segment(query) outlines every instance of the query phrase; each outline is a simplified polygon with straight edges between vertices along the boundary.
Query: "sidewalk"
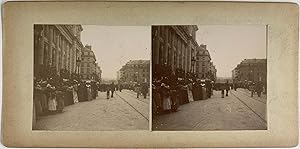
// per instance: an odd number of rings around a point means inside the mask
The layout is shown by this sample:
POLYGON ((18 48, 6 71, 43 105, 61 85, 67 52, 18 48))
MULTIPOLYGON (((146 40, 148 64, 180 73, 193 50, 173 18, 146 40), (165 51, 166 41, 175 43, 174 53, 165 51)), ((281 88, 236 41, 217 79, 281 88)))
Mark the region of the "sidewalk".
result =
POLYGON ((261 92, 261 97, 258 97, 257 93, 254 93, 253 97, 251 97, 251 91, 247 90, 249 89, 238 88, 237 91, 247 96, 255 99, 265 103, 267 102, 267 95, 262 93, 261 92))
POLYGON ((115 94, 114 98, 106 99, 106 92, 99 92, 99 96, 94 100, 84 102, 80 102, 73 105, 65 107, 64 112, 58 114, 41 117, 37 122, 36 126, 36 130, 43 130, 66 131, 83 131, 118 130, 149 130, 149 125, 148 121, 144 118, 137 112, 119 97, 115 94))
POLYGON ((162 115, 153 118, 153 130, 190 130, 259 130, 266 129, 266 123, 252 111, 234 96, 230 92, 229 97, 221 98, 221 91, 214 91, 214 96, 209 99, 191 102, 180 106, 178 112, 162 115))

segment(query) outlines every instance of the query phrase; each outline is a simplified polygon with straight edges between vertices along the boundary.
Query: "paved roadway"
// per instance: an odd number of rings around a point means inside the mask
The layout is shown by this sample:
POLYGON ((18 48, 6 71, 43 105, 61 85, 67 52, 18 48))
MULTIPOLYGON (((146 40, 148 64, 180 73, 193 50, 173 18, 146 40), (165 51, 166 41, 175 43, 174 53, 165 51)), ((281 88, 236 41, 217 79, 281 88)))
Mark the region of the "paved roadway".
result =
POLYGON ((137 99, 135 93, 127 90, 123 90, 122 92, 117 91, 113 98, 106 99, 106 93, 102 92, 99 92, 99 96, 95 100, 77 103, 73 105, 68 106, 64 108, 64 112, 62 113, 40 117, 37 121, 36 128, 38 130, 44 130, 67 131, 89 131, 112 130, 149 130, 149 96, 145 99, 137 99))
POLYGON ((214 96, 209 99, 191 102, 187 104, 181 105, 178 112, 167 114, 161 115, 153 118, 153 130, 262 130, 267 128, 266 117, 266 101, 267 99, 265 95, 258 98, 256 94, 254 98, 250 97, 250 92, 246 90, 242 89, 238 89, 237 91, 231 90, 228 97, 222 98, 220 91, 214 91, 214 96))

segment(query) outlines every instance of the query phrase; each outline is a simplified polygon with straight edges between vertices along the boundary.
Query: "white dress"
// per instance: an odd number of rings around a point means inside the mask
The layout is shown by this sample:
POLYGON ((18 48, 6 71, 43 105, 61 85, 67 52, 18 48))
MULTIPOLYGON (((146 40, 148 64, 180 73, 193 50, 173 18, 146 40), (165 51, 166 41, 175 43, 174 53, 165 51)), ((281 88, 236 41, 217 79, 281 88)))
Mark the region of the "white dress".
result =
POLYGON ((73 97, 74 103, 78 103, 79 101, 78 100, 78 96, 76 90, 75 92, 75 87, 72 87, 73 95, 73 97))
POLYGON ((170 110, 171 108, 171 100, 169 95, 168 97, 164 97, 163 102, 163 110, 170 110))
POLYGON ((50 97, 49 101, 48 102, 48 110, 51 111, 55 111, 56 110, 57 102, 55 97, 50 97))

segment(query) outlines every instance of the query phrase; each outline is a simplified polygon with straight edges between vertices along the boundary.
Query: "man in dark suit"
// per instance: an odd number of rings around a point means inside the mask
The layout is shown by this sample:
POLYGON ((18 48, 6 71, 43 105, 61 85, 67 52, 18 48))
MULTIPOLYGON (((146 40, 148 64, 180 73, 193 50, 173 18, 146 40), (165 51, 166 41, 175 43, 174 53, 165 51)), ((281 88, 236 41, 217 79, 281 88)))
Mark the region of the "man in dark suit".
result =
POLYGON ((116 87, 115 86, 113 81, 110 87, 111 91, 111 98, 113 98, 114 92, 116 87))

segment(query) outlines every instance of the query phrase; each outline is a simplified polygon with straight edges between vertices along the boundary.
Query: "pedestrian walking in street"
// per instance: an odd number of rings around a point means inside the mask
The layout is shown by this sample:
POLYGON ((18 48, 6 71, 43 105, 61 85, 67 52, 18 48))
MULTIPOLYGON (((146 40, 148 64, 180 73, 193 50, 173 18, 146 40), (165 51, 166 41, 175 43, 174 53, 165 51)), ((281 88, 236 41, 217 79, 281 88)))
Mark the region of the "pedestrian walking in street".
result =
POLYGON ((111 85, 105 84, 106 88, 106 91, 107 99, 111 98, 110 97, 110 89, 111 91, 110 86, 111 85))
POLYGON ((250 82, 249 89, 251 93, 251 97, 255 96, 254 95, 255 89, 255 83, 253 83, 255 82, 251 83, 250 82))
POLYGON ((225 84, 226 96, 228 96, 228 92, 230 89, 230 87, 228 82, 227 80, 225 84))
POLYGON ((225 84, 221 83, 223 84, 220 84, 221 94, 221 98, 225 98, 224 97, 225 90, 224 92, 225 88, 225 84))
POLYGON ((140 84, 137 83, 135 86, 135 90, 137 94, 137 98, 139 98, 139 96, 141 93, 140 89, 141 91, 140 84))
POLYGON ((257 93, 258 97, 262 96, 261 95, 262 90, 263 92, 263 86, 261 81, 259 81, 256 85, 256 89, 255 89, 257 93))
POLYGON ((111 87, 111 98, 113 98, 114 92, 116 88, 115 84, 113 83, 115 82, 112 82, 111 87))
POLYGON ((141 92, 143 95, 144 99, 146 99, 148 91, 148 87, 147 83, 143 83, 141 88, 141 92))

